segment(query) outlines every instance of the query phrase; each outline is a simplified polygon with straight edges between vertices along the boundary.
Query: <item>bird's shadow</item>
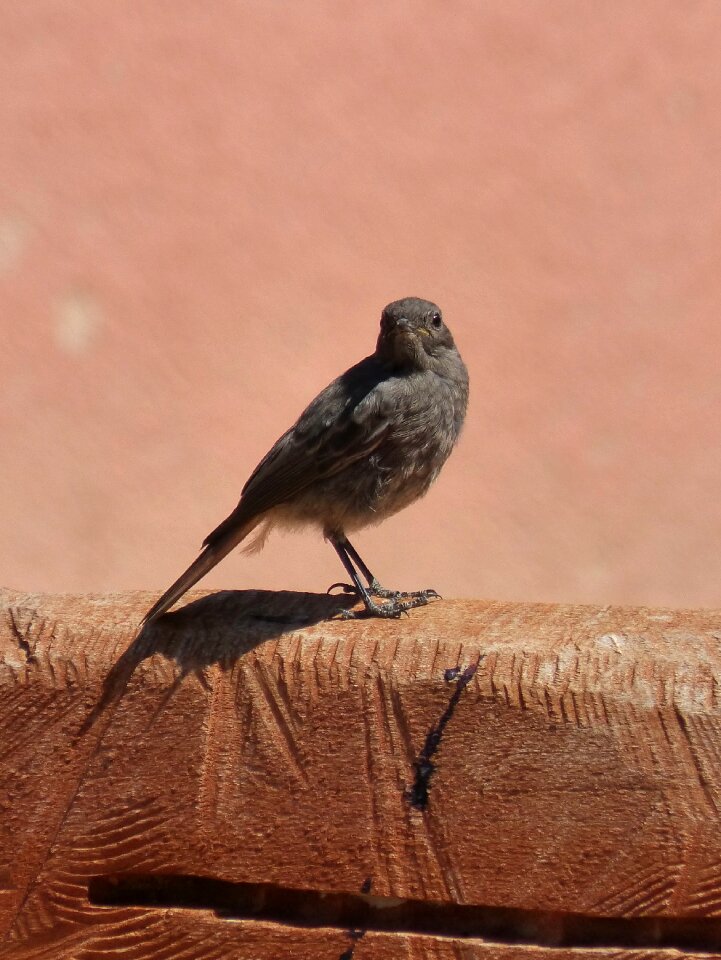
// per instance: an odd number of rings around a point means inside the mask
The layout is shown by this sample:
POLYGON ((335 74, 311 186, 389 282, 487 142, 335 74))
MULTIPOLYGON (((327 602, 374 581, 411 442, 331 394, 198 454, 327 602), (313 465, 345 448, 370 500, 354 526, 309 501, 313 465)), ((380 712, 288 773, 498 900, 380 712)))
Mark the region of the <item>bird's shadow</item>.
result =
POLYGON ((163 699, 167 702, 188 674, 193 673, 205 687, 209 687, 204 669, 216 663, 229 669, 237 659, 264 642, 282 635, 332 618, 355 603, 355 593, 323 594, 277 591, 246 590, 242 591, 224 591, 201 598, 144 626, 127 649, 115 663, 103 681, 101 696, 80 728, 80 736, 89 730, 106 710, 120 700, 137 666, 144 660, 157 654, 176 663, 179 670, 175 681, 163 699))

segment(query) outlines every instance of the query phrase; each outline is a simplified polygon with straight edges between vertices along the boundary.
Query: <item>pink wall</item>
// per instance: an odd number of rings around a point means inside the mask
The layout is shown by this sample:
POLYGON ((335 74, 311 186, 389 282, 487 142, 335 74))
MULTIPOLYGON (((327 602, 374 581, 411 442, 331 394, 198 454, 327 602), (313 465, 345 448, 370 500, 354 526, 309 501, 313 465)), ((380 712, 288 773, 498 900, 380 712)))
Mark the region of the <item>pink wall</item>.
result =
MULTIPOLYGON (((380 309, 387 301, 413 293, 440 302, 472 372, 472 403, 462 444, 427 500, 356 542, 382 580, 400 587, 433 586, 447 595, 717 606, 721 597, 721 6, 713 0, 685 4, 644 0, 632 4, 520 0, 487 3, 193 2, 67 4, 59 0, 6 4, 0 18, 0 411, 2 422, 0 584, 31 589, 94 591, 164 587, 194 555, 203 537, 235 504, 242 483, 263 452, 321 386, 373 348, 380 309)), ((273 539, 259 558, 228 558, 204 585, 322 590, 342 573, 333 551, 311 534, 273 539)))

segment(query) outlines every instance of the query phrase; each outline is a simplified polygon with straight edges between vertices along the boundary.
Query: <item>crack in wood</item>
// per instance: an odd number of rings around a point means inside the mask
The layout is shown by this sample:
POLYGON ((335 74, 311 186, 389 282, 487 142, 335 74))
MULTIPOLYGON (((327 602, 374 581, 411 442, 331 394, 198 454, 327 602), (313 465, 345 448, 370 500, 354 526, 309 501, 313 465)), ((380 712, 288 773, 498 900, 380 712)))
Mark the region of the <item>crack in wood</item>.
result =
POLYGON ((346 931, 346 936, 352 941, 353 945, 342 953, 337 960, 352 960, 355 952, 355 947, 359 941, 360 942, 367 932, 367 930, 350 930, 346 931))
MULTIPOLYGON (((352 946, 341 953, 338 960, 352 960, 355 952, 355 947, 363 938, 367 934, 367 929, 349 929, 345 931, 346 937, 351 940, 352 946)), ((361 894, 369 894, 372 886, 372 879, 368 876, 361 887, 361 894)))
POLYGON ((527 945, 540 947, 640 949, 645 948, 680 950, 695 954, 717 953, 721 947, 721 918, 653 916, 615 917, 493 906, 447 903, 376 896, 369 893, 346 893, 289 888, 267 883, 234 882, 190 875, 109 874, 90 878, 87 897, 93 905, 107 907, 136 907, 214 911, 220 918, 253 921, 305 928, 328 928, 342 930, 354 943, 342 956, 351 958, 356 942, 368 932, 461 939, 481 939, 489 943, 527 945))
POLYGON ((481 661, 481 656, 478 661, 460 673, 459 667, 444 671, 445 682, 456 682, 456 687, 446 708, 437 723, 432 726, 426 738, 425 744, 414 764, 416 773, 413 785, 406 792, 407 799, 411 806, 420 810, 426 810, 429 800, 430 780, 437 766, 432 760, 440 745, 446 727, 452 717, 463 691, 476 673, 481 661))

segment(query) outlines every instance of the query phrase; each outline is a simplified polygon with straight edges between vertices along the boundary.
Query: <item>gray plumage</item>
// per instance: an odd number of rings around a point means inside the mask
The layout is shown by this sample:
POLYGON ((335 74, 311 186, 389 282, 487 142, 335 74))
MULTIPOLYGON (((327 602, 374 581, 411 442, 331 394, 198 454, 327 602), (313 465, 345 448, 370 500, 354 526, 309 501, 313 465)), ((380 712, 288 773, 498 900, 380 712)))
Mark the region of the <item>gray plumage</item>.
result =
POLYGON ((163 595, 145 616, 144 623, 159 617, 239 543, 256 530, 253 546, 261 545, 273 525, 296 527, 309 524, 318 526, 335 547, 370 615, 397 616, 405 609, 425 603, 435 595, 432 590, 406 594, 383 590, 348 541, 347 534, 385 519, 425 494, 453 449, 465 418, 468 395, 468 373, 438 306, 426 300, 407 298, 391 303, 384 309, 375 353, 356 364, 331 383, 311 403, 296 422, 272 447, 246 482, 236 509, 205 539, 200 556, 163 595), (369 583, 366 588, 352 571, 361 571, 369 583), (389 599, 388 603, 376 604, 371 596, 389 599))

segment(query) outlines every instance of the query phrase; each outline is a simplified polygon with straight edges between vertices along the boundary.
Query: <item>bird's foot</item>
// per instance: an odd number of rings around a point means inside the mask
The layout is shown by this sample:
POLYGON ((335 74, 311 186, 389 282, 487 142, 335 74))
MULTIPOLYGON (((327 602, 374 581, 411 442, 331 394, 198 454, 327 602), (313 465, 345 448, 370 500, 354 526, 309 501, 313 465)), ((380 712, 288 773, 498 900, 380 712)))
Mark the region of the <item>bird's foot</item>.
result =
POLYGON ((403 594, 397 592, 391 593, 388 602, 379 604, 370 599, 364 601, 364 609, 358 611, 347 609, 339 611, 340 618, 348 620, 372 618, 395 619, 399 618, 413 608, 426 605, 434 599, 440 599, 439 595, 434 589, 403 594))
POLYGON ((368 591, 372 596, 384 599, 394 600, 423 597, 426 597, 426 602, 431 599, 439 599, 442 597, 434 589, 430 588, 422 590, 409 592, 390 590, 382 587, 378 581, 374 578, 369 585, 368 591))

